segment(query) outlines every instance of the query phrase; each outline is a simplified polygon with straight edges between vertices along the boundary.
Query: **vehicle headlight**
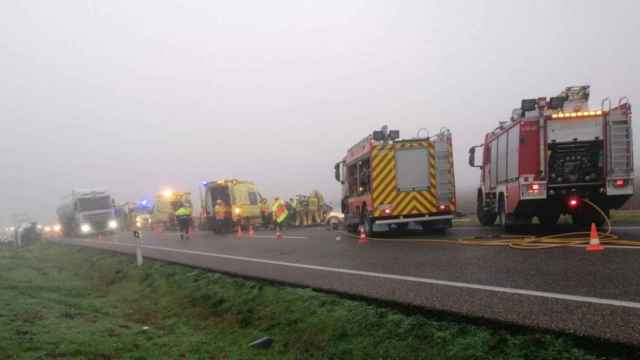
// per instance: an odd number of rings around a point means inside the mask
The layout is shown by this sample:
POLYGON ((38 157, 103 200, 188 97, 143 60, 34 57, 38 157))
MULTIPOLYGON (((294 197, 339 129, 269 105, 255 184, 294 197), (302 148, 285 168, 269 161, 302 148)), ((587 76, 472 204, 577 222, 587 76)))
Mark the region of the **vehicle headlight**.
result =
POLYGON ((87 233, 91 231, 91 229, 90 225, 86 224, 82 224, 80 228, 81 232, 83 233, 87 233))
POLYGON ((241 208, 234 208, 234 212, 237 216, 238 215, 241 213, 241 208))
POLYGON ((111 229, 116 229, 118 226, 118 224, 116 220, 110 220, 108 223, 108 228, 111 229))
POLYGON ((49 232, 51 231, 51 227, 49 226, 45 226, 44 228, 44 232, 49 232))
POLYGON ((61 225, 57 224, 53 226, 53 230, 56 232, 62 231, 61 230, 61 225))

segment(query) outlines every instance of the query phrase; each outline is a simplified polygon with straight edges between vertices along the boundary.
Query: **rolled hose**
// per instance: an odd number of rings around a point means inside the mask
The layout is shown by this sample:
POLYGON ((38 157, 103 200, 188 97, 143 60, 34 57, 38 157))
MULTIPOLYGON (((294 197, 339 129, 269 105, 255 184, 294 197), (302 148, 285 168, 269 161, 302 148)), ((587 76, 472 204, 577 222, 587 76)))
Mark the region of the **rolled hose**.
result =
MULTIPOLYGON (((471 245, 500 246, 508 246, 515 249, 522 249, 526 250, 533 249, 543 249, 559 247, 585 245, 589 243, 590 239, 590 232, 572 232, 568 233, 556 234, 539 237, 535 236, 517 235, 502 239, 491 240, 481 239, 462 239, 449 241, 456 244, 471 245)), ((582 200, 591 206, 602 215, 606 223, 606 232, 598 232, 599 239, 602 244, 611 245, 636 246, 640 246, 640 241, 634 240, 622 240, 616 235, 611 233, 612 228, 610 220, 603 210, 587 199, 582 200)))

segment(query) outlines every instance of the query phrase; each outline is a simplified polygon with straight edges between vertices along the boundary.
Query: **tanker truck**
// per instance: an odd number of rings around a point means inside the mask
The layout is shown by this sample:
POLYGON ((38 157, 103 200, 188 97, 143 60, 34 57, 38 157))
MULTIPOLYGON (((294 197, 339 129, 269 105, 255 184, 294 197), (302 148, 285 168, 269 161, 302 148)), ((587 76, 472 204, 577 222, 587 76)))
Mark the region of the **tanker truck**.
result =
POLYGON ((90 234, 115 232, 120 225, 117 220, 114 209, 114 202, 112 197, 108 190, 104 189, 84 189, 82 190, 73 190, 69 196, 65 197, 63 203, 57 208, 57 215, 60 223, 66 236, 88 235, 90 234))

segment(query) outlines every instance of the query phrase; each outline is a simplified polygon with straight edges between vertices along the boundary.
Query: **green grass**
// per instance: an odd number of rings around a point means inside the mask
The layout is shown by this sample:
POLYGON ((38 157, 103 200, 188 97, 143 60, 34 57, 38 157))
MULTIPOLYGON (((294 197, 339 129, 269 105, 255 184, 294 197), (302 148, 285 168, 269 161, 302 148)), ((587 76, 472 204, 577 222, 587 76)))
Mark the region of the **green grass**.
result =
POLYGON ((640 351, 593 340, 490 323, 352 299, 305 289, 274 285, 263 281, 251 281, 182 266, 147 260, 142 268, 134 267, 134 258, 91 249, 51 244, 39 244, 27 249, 0 249, 0 359, 46 359, 69 358, 96 359, 384 359, 603 359, 640 358, 640 351), (265 334, 275 339, 273 347, 267 350, 250 349, 247 344, 265 334))

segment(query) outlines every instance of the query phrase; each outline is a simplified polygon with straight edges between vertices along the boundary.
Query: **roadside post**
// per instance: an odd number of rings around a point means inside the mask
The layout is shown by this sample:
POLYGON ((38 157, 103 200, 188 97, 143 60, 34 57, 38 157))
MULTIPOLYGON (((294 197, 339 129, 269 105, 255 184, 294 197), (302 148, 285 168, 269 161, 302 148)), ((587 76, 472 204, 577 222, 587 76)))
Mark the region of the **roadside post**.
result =
POLYGON ((137 267, 141 267, 143 263, 143 259, 141 247, 142 247, 142 232, 139 230, 133 230, 133 235, 136 240, 136 253, 137 267))

